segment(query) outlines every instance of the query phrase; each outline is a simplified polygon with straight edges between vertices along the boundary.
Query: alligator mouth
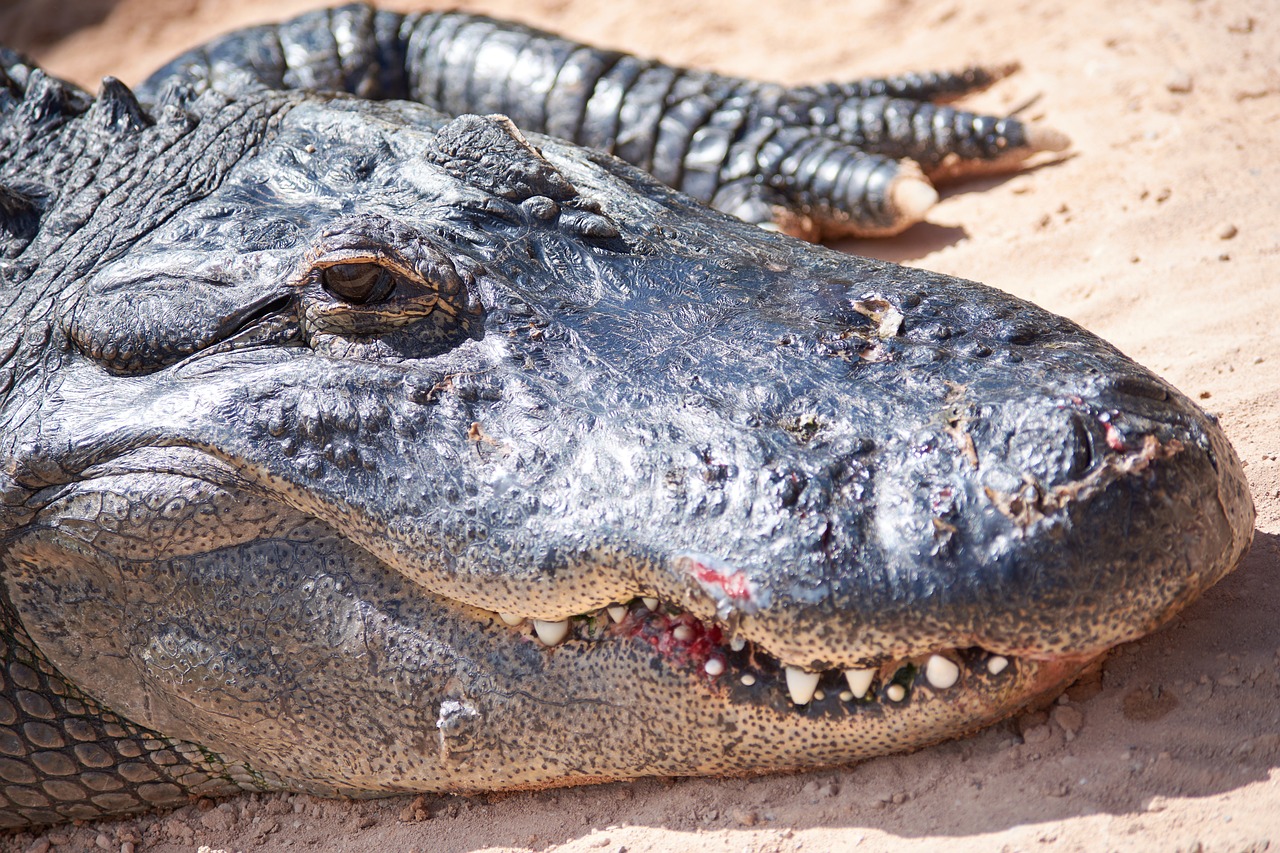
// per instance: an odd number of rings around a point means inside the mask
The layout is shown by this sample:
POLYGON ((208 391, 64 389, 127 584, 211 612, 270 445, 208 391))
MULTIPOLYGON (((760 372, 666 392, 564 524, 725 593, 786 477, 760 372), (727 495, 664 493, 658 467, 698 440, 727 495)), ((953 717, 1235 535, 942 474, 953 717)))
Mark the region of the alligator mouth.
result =
POLYGON ((641 640, 669 665, 728 693, 731 699, 757 703, 784 694, 797 712, 824 714, 854 713, 870 706, 901 706, 922 690, 938 694, 977 688, 988 693, 1018 679, 1020 659, 977 647, 947 649, 908 658, 887 660, 868 668, 810 671, 784 663, 761 646, 716 624, 706 622, 675 605, 647 596, 558 621, 546 621, 500 613, 491 615, 525 640, 550 649, 568 642, 599 643, 614 639, 641 640))

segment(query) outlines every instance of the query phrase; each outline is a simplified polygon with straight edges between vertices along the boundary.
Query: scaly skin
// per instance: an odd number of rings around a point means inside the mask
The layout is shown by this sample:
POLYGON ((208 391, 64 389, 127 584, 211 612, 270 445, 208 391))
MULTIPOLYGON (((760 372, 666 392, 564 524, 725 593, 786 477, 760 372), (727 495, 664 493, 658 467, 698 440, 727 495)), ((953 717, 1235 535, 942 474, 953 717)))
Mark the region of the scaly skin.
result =
MULTIPOLYGON (((1218 427, 1178 392, 1074 324, 978 284, 813 248, 704 208, 612 158, 517 130, 503 118, 445 117, 421 105, 264 87, 272 61, 236 83, 220 67, 204 93, 153 81, 142 104, 114 80, 94 99, 0 53, 0 261, 4 398, 0 405, 0 629, 0 820, 9 827, 134 810, 199 794, 275 788, 346 794, 532 787, 659 774, 742 773, 834 764, 967 733, 1059 688, 1105 649, 1151 631, 1234 566, 1249 543, 1253 512, 1238 461, 1218 427)), ((377 65, 389 80, 426 61, 404 48, 423 25, 354 8, 290 24, 314 37, 346 20, 396 22, 374 46, 399 46, 404 65, 377 65)), ((319 51, 288 51, 296 84, 324 65, 319 51)), ((361 92, 367 55, 355 50, 349 77, 361 92)), ((945 91, 955 83, 883 83, 945 91)))

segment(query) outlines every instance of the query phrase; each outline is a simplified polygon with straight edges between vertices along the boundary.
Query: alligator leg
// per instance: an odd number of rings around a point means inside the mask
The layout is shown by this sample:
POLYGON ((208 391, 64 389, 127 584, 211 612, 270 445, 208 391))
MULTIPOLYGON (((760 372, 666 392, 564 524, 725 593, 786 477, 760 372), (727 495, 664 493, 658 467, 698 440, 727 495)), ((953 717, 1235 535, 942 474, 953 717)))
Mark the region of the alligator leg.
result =
POLYGON ((948 106, 946 102, 990 84, 1009 69, 909 75, 813 86, 788 87, 681 68, 576 43, 523 26, 456 12, 405 15, 353 5, 304 15, 288 22, 234 32, 185 54, 156 73, 140 90, 144 98, 176 84, 231 89, 252 85, 346 91, 366 98, 415 99, 449 114, 504 113, 524 130, 548 133, 615 154, 703 202, 748 221, 807 238, 890 235, 922 220, 938 198, 929 177, 948 177, 977 169, 1012 168, 1038 152, 1063 150, 1068 141, 1058 133, 1026 125, 1017 119, 978 115, 948 106))

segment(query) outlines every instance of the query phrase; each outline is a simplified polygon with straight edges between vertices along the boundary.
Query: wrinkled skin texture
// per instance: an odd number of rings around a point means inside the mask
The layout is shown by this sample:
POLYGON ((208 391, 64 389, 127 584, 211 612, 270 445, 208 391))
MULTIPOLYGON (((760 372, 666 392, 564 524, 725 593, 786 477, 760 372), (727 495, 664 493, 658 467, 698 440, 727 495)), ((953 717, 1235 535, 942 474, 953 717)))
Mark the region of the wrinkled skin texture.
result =
POLYGON ((69 178, 39 208, 8 214, 10 303, 0 333, 12 355, 2 417, 6 702, 22 755, 0 767, 10 825, 174 802, 184 793, 283 786, 328 793, 515 788, 657 774, 740 773, 829 764, 919 746, 972 730, 1060 687, 1105 649, 1152 630, 1234 566, 1249 543, 1253 512, 1236 456, 1216 425, 1176 391, 1074 324, 981 285, 814 248, 707 210, 613 159, 473 116, 450 121, 421 106, 328 95, 251 91, 133 116, 125 99, 31 126, 70 153, 69 178), (570 623, 568 638, 549 648, 497 616, 570 623), (821 695, 799 702, 784 668, 819 673, 821 695), (124 771, 131 741, 174 761, 124 771), (847 669, 876 671, 866 697, 843 697, 847 669), (935 654, 957 665, 954 685, 926 675, 935 654), (601 609, 631 603, 619 622, 601 609))

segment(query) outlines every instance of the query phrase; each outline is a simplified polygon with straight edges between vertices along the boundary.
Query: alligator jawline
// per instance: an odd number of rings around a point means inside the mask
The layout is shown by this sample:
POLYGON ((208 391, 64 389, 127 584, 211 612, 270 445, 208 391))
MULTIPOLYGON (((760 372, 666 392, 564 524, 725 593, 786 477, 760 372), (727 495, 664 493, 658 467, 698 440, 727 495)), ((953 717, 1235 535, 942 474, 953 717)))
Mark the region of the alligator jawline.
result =
POLYGON ((886 660, 871 668, 810 672, 785 664, 758 644, 737 635, 730 636, 719 624, 704 622, 682 608, 651 598, 637 598, 626 604, 616 604, 564 620, 552 622, 494 613, 493 618, 519 633, 527 641, 546 646, 549 653, 564 642, 596 643, 612 639, 636 639, 645 643, 670 666, 682 668, 712 687, 727 690, 734 699, 757 702, 765 692, 785 691, 796 710, 828 714, 852 713, 865 708, 902 706, 921 689, 944 695, 953 689, 976 688, 998 690, 1002 683, 1015 680, 1023 660, 976 647, 954 648, 904 659, 886 660))
MULTIPOLYGON (((734 702, 777 704, 778 697, 787 696, 795 712, 822 715, 841 715, 874 708, 904 707, 922 690, 944 697, 962 692, 994 693, 1017 681, 1025 669, 1046 662, 972 646, 945 648, 910 656, 878 659, 862 669, 829 668, 814 673, 783 662, 758 642, 751 641, 716 622, 706 622, 675 604, 650 597, 637 597, 624 604, 617 603, 563 620, 546 621, 475 609, 551 655, 562 642, 601 643, 612 639, 644 642, 670 668, 684 671, 711 689, 727 693, 734 702)), ((224 461, 199 449, 184 447, 137 448, 86 472, 86 483, 105 475, 165 473, 187 481, 198 471, 198 479, 215 488, 255 495, 280 504, 280 509, 331 527, 331 522, 283 501, 280 495, 254 485, 224 461)), ((396 574, 402 574, 372 554, 368 556, 396 574)), ((426 594, 449 600, 449 596, 422 590, 426 594)))

